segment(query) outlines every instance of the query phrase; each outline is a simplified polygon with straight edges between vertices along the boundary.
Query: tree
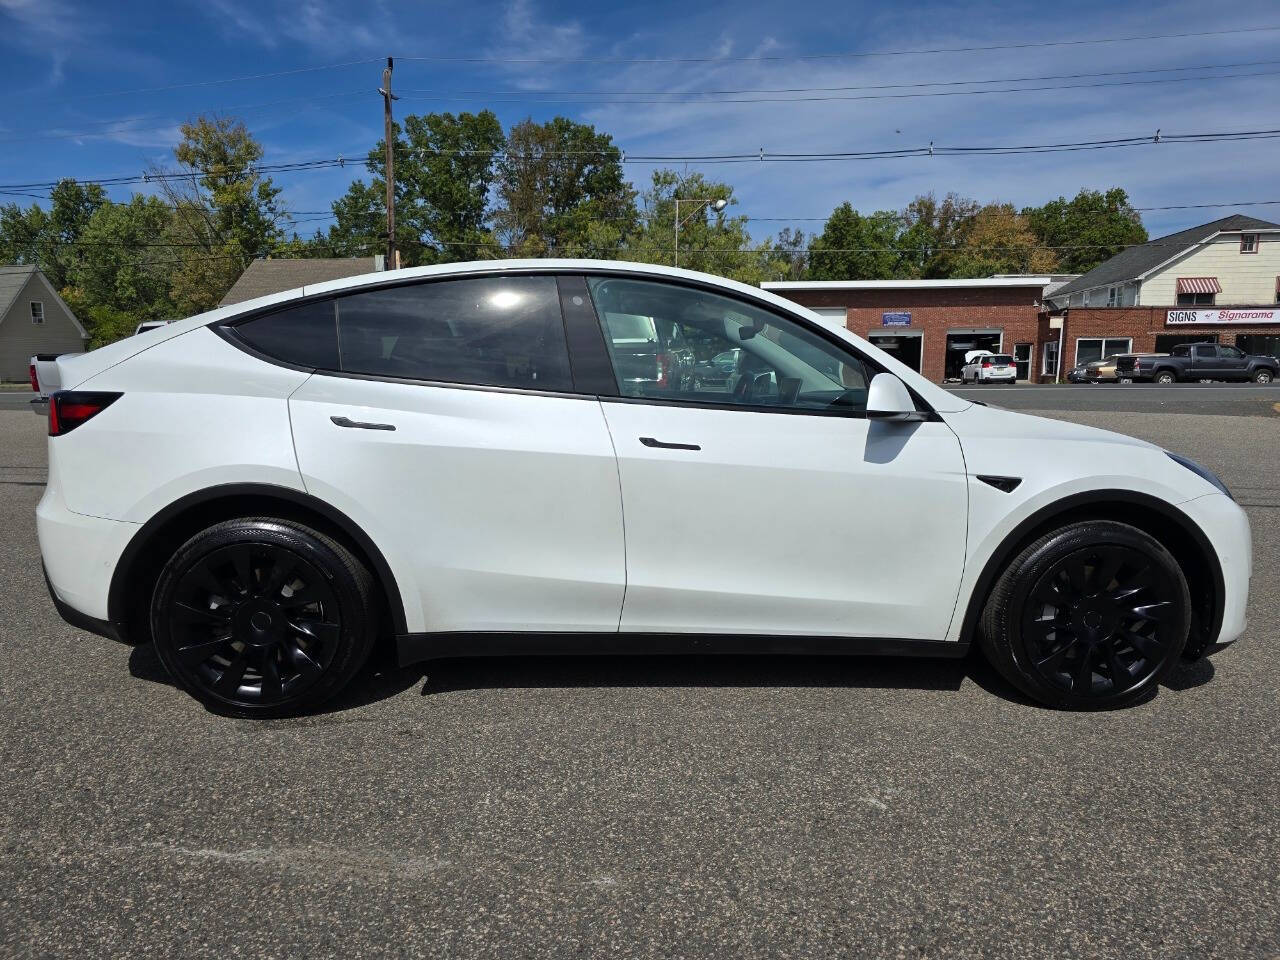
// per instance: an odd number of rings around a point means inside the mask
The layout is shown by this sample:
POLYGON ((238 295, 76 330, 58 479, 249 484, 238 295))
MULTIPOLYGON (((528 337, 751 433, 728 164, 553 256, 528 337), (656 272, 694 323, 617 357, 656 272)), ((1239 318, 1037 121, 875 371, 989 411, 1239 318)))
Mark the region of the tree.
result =
POLYGON ((953 275, 951 262, 955 249, 961 244, 964 233, 979 209, 977 202, 949 192, 940 202, 930 193, 917 196, 901 213, 905 228, 899 237, 905 276, 930 279, 946 278, 953 275))
POLYGON ((173 278, 173 301, 183 311, 196 312, 214 307, 251 260, 272 253, 284 235, 281 223, 285 216, 278 203, 279 189, 257 169, 264 152, 241 121, 223 117, 202 117, 181 126, 182 138, 174 152, 181 169, 175 176, 159 170, 151 170, 172 212, 170 240, 182 254, 173 278))
MULTIPOLYGON (((396 172, 395 202, 397 246, 404 265, 474 259, 492 254, 495 241, 489 229, 489 197, 496 178, 496 156, 506 141, 496 115, 487 110, 478 113, 407 115, 403 131, 397 124, 393 131, 396 172)), ((328 240, 334 255, 369 255, 386 247, 385 141, 380 141, 368 154, 367 167, 374 176, 369 184, 356 180, 333 206, 337 221, 329 230, 328 240)))
POLYGON ((835 209, 827 221, 821 234, 809 246, 809 277, 816 280, 884 279, 905 276, 907 267, 898 250, 901 217, 895 212, 881 211, 865 216, 860 214, 846 201, 835 209))
POLYGON ((92 216, 107 201, 104 189, 99 184, 81 184, 71 179, 63 179, 52 188, 48 211, 35 203, 25 210, 13 203, 0 207, 0 263, 29 263, 38 265, 56 290, 65 286, 70 272, 83 255, 83 245, 79 243, 82 232, 92 216))
POLYGON ((804 279, 807 274, 809 256, 806 245, 809 239, 802 230, 787 227, 781 230, 776 239, 772 241, 772 259, 780 268, 781 275, 769 278, 775 280, 790 280, 795 281, 804 279))
MULTIPOLYGON (((784 277, 789 265, 766 244, 763 250, 754 250, 745 216, 727 216, 724 210, 716 212, 711 205, 682 202, 680 206, 679 267, 720 275, 751 284, 784 277)), ((732 187, 725 183, 706 179, 702 174, 660 169, 653 172, 650 187, 643 194, 638 226, 628 237, 616 257, 628 260, 671 265, 675 259, 675 233, 676 199, 697 201, 725 199, 727 209, 737 204, 732 187)))
POLYGON ((966 224, 960 246, 949 259, 950 275, 954 277, 986 277, 999 273, 1052 273, 1059 267, 1052 251, 1043 248, 1024 217, 1017 213, 1012 204, 990 204, 981 208, 966 224))
POLYGON ((1056 249, 1062 270, 1071 273, 1085 273, 1130 245, 1147 242, 1148 236, 1139 214, 1130 204, 1125 190, 1117 187, 1104 192, 1083 189, 1071 200, 1061 197, 1042 206, 1025 208, 1022 213, 1040 242, 1056 249))
POLYGON ((87 253, 73 270, 69 279, 80 300, 90 305, 100 305, 132 315, 136 323, 148 319, 169 319, 172 312, 169 293, 174 258, 182 252, 165 244, 171 222, 171 211, 159 198, 134 195, 127 204, 108 203, 98 208, 85 227, 82 238, 87 253))
POLYGON ((511 127, 503 157, 498 165, 496 188, 497 204, 494 216, 498 236, 516 256, 582 256, 591 254, 588 244, 592 224, 612 221, 619 225, 619 233, 624 235, 635 221, 635 192, 622 176, 621 153, 608 134, 597 133, 592 126, 559 116, 541 125, 528 119, 511 127))

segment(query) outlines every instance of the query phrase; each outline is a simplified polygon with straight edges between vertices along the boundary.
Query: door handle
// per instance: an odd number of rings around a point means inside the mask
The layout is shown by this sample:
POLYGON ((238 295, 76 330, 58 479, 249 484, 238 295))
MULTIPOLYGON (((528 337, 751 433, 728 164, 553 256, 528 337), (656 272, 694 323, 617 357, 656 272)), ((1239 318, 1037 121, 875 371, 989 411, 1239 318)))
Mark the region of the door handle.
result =
POLYGON ((694 444, 663 442, 651 437, 640 437, 639 441, 647 447, 653 448, 701 451, 700 445, 694 444))
POLYGON ((396 431, 395 425, 387 423, 381 423, 354 421, 346 417, 340 416, 330 416, 331 422, 337 426, 345 428, 354 428, 385 431, 396 431))

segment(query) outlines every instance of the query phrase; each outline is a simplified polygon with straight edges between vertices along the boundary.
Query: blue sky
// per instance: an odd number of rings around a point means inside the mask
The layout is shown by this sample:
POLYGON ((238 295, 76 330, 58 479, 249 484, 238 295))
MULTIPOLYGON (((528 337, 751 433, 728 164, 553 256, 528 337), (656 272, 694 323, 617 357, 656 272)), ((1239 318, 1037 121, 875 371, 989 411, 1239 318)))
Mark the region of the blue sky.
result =
MULTIPOLYGON (((212 110, 242 116, 265 146, 268 163, 365 154, 381 134, 380 63, 332 64, 396 55, 397 113, 494 108, 504 123, 563 114, 607 130, 629 155, 757 151, 875 150, 926 144, 1039 143, 1102 139, 1139 134, 1280 128, 1280 30, 1176 39, 923 55, 793 59, 798 55, 875 52, 1280 27, 1280 8, 1264 0, 1231 3, 1007 3, 976 5, 889 2, 605 4, 518 0, 502 3, 401 3, 390 0, 204 0, 200 3, 54 0, 0 0, 0 71, 5 107, 0 114, 0 184, 138 173, 150 164, 168 165, 181 119, 212 110), (1038 82, 1034 86, 1246 73, 1248 77, 966 96, 775 103, 682 103, 536 102, 566 91, 685 91, 867 86, 1181 68, 1208 65, 1219 69, 1038 82), (685 63, 621 63, 615 59, 753 57, 782 58, 685 63), (210 84, 205 81, 316 67, 286 76, 210 84), (616 58, 610 63, 533 63, 548 58, 616 58), (406 60, 414 56, 490 58, 480 63, 406 60)), ((801 164, 689 165, 734 184, 740 212, 756 218, 822 217, 846 199, 863 211, 900 208, 919 192, 953 190, 980 200, 1033 204, 1086 187, 1124 186, 1137 206, 1280 199, 1280 139, 1011 157, 943 157, 801 164)), ((277 175, 292 211, 326 210, 360 169, 277 175)), ((1153 236, 1238 210, 1280 221, 1279 205, 1145 213, 1153 236)), ((652 166, 628 164, 629 176, 642 187, 652 166)), ((786 223, 761 221, 751 231, 759 240, 786 223)))

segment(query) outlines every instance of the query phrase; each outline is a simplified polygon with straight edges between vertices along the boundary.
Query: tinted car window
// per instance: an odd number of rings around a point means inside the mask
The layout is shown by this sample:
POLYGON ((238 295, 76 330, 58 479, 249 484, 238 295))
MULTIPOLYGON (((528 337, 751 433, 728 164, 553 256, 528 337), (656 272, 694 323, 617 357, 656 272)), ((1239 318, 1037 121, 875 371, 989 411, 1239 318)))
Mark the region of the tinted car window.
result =
POLYGON ((502 277, 438 281, 359 293, 337 299, 342 371, 431 381, 569 391, 573 388, 555 278, 549 277, 502 277))
POLYGON ((797 322, 747 303, 700 289, 629 278, 597 277, 588 280, 598 316, 601 320, 620 393, 624 396, 699 403, 860 412, 865 411, 867 387, 872 372, 856 355, 833 344, 797 322))
POLYGON ((326 300, 302 304, 268 314, 235 326, 236 333, 252 347, 270 356, 299 366, 333 370, 338 368, 338 340, 335 322, 333 301, 326 300))

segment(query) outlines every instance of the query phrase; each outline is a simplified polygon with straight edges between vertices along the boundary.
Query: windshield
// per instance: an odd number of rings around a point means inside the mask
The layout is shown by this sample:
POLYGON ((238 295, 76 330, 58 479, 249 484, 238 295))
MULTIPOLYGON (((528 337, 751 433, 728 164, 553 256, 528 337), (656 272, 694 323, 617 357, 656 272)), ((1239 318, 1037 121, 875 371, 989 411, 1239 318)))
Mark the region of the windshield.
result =
POLYGON ((987 362, 998 365, 1006 365, 1012 363, 1012 357, 1009 355, 991 355, 991 356, 983 359, 987 362))

